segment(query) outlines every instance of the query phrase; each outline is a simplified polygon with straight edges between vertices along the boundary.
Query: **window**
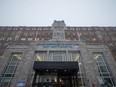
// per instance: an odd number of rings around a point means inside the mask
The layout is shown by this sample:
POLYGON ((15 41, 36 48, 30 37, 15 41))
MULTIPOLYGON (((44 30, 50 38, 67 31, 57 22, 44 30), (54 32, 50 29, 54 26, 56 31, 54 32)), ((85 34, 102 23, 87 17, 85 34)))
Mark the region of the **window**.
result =
POLYGON ((16 34, 18 32, 11 32, 10 36, 11 35, 12 36, 16 34))
POLYGON ((100 30, 105 30, 102 28, 100 28, 100 30))
POLYGON ((72 28, 70 29, 74 31, 76 29, 72 28))
POLYGON ((80 56, 79 53, 75 52, 72 52, 72 61, 78 61, 80 56))
POLYGON ((42 30, 42 28, 39 28, 39 30, 42 30))
POLYGON ((53 61, 62 61, 62 52, 53 52, 53 61))
POLYGON ((36 30, 36 28, 32 28, 32 30, 36 30))
POLYGON ((3 34, 7 36, 8 34, 8 32, 6 32, 3 34))
POLYGON ((108 67, 104 56, 103 53, 101 53, 95 52, 94 54, 93 52, 94 58, 94 59, 98 68, 99 74, 100 74, 100 78, 102 78, 104 82, 104 84, 109 84, 113 86, 115 86, 115 84, 111 74, 111 71, 109 69, 109 67, 108 67))
POLYGON ((40 30, 40 28, 37 28, 37 30, 40 30))
POLYGON ((78 30, 78 28, 75 29, 78 30))
POLYGON ((0 38, 0 40, 5 40, 5 37, 1 37, 3 38, 0 38))
POLYGON ((19 29, 22 30, 22 28, 19 29))
POLYGON ((7 40, 8 41, 12 40, 12 37, 8 37, 7 40))
POLYGON ((12 29, 15 30, 17 30, 17 28, 12 29))
POLYGON ((86 30, 86 28, 82 28, 82 30, 86 30))
POLYGON ((48 61, 65 61, 66 56, 66 52, 64 51, 50 51, 49 54, 48 61))
POLYGON ((26 32, 24 32, 24 36, 27 36, 29 34, 26 32))
POLYGON ((95 30, 98 30, 96 27, 95 30))
POLYGON ((30 30, 30 28, 26 28, 26 30, 30 30))
POLYGON ((88 30, 92 30, 92 28, 88 28, 88 30))
POLYGON ((85 87, 85 83, 84 76, 85 78, 84 74, 83 70, 84 72, 83 67, 83 66, 81 58, 81 56, 80 52, 74 51, 72 51, 68 53, 68 57, 72 60, 70 61, 78 61, 79 66, 78 64, 79 68, 78 77, 79 87, 82 87, 80 86, 85 87))
POLYGON ((21 53, 13 53, 11 56, 11 57, 4 69, 3 73, 0 79, 0 87, 10 87, 11 81, 13 78, 18 65, 18 64, 21 59, 21 53))
POLYGON ((48 56, 46 56, 46 52, 36 52, 35 57, 36 57, 35 60, 38 61, 45 61, 47 59, 44 59, 48 56))
POLYGON ((25 41, 27 39, 25 38, 21 38, 21 41, 25 41))
POLYGON ((11 28, 7 28, 7 30, 11 30, 11 28))
POLYGON ((28 38, 28 41, 32 41, 34 39, 32 38, 28 38))
POLYGON ((34 34, 34 32, 30 32, 30 36, 33 36, 34 34))

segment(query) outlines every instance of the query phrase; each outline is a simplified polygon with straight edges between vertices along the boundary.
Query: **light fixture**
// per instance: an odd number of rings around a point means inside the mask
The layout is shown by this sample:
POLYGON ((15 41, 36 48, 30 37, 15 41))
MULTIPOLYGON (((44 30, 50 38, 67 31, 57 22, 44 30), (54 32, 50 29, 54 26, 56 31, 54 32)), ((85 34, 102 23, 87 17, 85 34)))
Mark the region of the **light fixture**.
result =
POLYGON ((100 57, 100 54, 96 54, 98 55, 95 55, 94 59, 96 59, 100 57))
POLYGON ((37 55, 37 59, 40 61, 42 61, 40 56, 37 55))
POLYGON ((14 55, 17 59, 21 60, 21 57, 18 55, 14 55))
POLYGON ((79 55, 77 55, 74 61, 77 61, 79 59, 79 55))
POLYGON ((60 77, 60 82, 62 82, 62 79, 60 77))
POLYGON ((54 78, 54 81, 57 82, 57 80, 58 79, 54 78))

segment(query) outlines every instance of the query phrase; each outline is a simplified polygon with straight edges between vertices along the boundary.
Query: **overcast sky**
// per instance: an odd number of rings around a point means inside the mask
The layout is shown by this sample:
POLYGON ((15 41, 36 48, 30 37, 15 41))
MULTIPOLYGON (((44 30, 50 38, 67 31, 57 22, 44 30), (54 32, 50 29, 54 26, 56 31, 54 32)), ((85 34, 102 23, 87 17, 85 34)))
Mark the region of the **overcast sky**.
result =
POLYGON ((0 0, 0 26, 38 26, 51 26, 54 20, 64 20, 67 26, 116 26, 116 0, 0 0))

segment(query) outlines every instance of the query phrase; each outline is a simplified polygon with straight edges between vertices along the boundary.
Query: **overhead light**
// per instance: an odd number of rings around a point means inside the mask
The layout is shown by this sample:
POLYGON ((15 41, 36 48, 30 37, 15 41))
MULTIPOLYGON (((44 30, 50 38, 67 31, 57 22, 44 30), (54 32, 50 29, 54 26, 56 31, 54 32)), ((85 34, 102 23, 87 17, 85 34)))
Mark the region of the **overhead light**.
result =
POLYGON ((58 79, 54 78, 54 81, 57 82, 57 80, 58 79))
POLYGON ((60 77, 60 82, 62 82, 62 79, 60 77))
POLYGON ((14 55, 17 59, 21 60, 21 57, 18 55, 14 55))
POLYGON ((98 55, 95 55, 94 59, 95 59, 99 58, 100 54, 96 54, 98 55))
POLYGON ((74 61, 77 61, 79 59, 79 55, 77 55, 74 61))
POLYGON ((37 55, 37 59, 40 61, 42 61, 41 57, 37 55))

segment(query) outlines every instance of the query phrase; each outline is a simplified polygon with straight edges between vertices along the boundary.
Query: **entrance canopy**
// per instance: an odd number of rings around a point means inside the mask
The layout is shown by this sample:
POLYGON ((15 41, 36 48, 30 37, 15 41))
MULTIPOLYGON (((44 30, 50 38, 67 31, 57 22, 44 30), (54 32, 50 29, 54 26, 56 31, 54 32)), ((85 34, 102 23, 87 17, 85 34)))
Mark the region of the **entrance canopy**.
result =
POLYGON ((67 75, 72 74, 78 72, 78 68, 79 70, 78 66, 78 62, 76 61, 35 61, 34 64, 33 68, 34 70, 35 71, 41 74, 48 73, 46 72, 53 73, 58 73, 60 76, 60 74, 63 75, 67 75))

